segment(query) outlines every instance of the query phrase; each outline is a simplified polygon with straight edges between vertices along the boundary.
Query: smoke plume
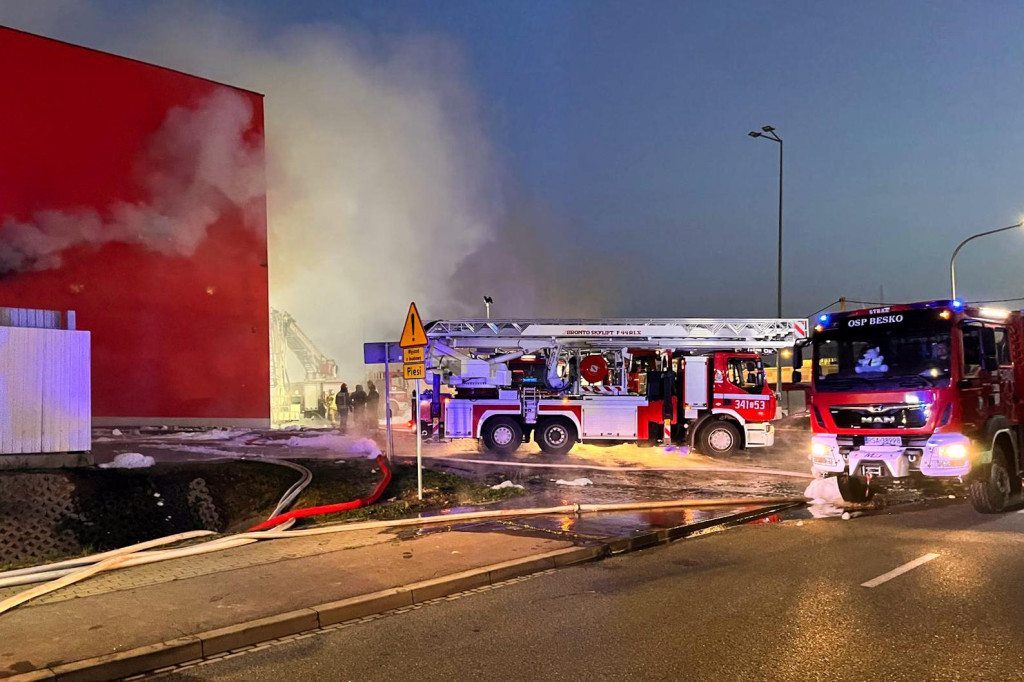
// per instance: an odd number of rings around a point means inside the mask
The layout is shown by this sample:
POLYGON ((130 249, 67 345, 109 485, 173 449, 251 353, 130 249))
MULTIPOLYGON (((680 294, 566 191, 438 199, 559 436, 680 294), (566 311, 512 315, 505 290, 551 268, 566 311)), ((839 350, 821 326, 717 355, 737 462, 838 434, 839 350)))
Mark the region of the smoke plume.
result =
POLYGON ((345 377, 362 376, 362 342, 397 338, 409 302, 415 300, 428 319, 469 312, 452 287, 453 274, 495 231, 503 217, 498 172, 460 52, 444 39, 427 35, 370 36, 333 25, 291 27, 268 39, 230 17, 179 7, 142 20, 145 44, 129 47, 143 58, 264 93, 268 163, 268 209, 271 305, 290 312, 322 350, 337 360, 345 377), (200 32, 177 30, 183 24, 204 27, 200 32))
MULTIPOLYGON (((546 236, 552 225, 532 222, 540 213, 506 209, 503 172, 491 143, 471 77, 459 49, 442 36, 420 33, 369 34, 334 24, 295 26, 261 32, 241 19, 188 3, 161 3, 156 9, 128 19, 106 16, 89 2, 77 4, 81 14, 72 22, 66 12, 32 14, 24 27, 265 93, 271 305, 290 312, 311 338, 340 364, 346 380, 363 374, 361 343, 397 338, 409 302, 415 300, 425 318, 483 315, 482 295, 494 296, 496 314, 598 314, 615 286, 599 266, 572 277, 584 259, 576 246, 554 243, 546 236)), ((187 230, 186 243, 201 231, 187 230)))
POLYGON ((227 208, 249 209, 264 193, 262 151, 260 141, 247 141, 245 135, 253 115, 249 102, 236 93, 220 91, 191 108, 178 107, 169 111, 161 127, 152 135, 135 171, 146 198, 136 203, 121 201, 99 208, 90 207, 72 211, 43 210, 26 221, 4 218, 0 246, 0 273, 60 267, 63 251, 83 244, 97 247, 110 242, 133 243, 166 255, 190 256, 205 237, 207 229, 227 208))

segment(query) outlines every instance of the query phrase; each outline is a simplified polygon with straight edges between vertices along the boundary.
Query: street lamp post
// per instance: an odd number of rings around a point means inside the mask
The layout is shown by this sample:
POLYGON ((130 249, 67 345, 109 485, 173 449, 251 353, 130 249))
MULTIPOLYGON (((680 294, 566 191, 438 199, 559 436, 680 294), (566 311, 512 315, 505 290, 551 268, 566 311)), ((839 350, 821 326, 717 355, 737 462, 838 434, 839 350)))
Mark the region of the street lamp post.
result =
MULTIPOLYGON (((778 241, 777 264, 777 317, 782 318, 782 268, 783 204, 783 141, 772 126, 763 126, 760 132, 752 131, 748 133, 751 138, 762 138, 779 143, 779 190, 778 213, 778 241)), ((777 373, 776 390, 777 396, 781 399, 782 389, 781 353, 777 353, 777 373)))
POLYGON ((1024 219, 1022 221, 1012 225, 975 234, 965 239, 957 246, 952 255, 950 261, 951 297, 956 300, 955 259, 959 252, 968 242, 981 237, 1021 227, 1024 227, 1024 219))
POLYGON ((486 313, 486 318, 490 320, 490 309, 493 302, 493 298, 489 296, 484 296, 483 298, 485 303, 486 313))

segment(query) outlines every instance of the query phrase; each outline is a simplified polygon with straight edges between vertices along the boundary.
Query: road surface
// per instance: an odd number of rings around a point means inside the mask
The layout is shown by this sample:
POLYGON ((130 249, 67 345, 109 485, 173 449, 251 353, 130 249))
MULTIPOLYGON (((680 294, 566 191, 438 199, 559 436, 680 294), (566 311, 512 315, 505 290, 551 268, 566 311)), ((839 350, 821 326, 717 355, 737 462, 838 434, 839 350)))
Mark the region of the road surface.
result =
POLYGON ((822 519, 743 527, 534 577, 517 583, 386 616, 163 675, 166 680, 268 681, 300 680, 581 680, 624 679, 714 680, 1020 680, 1024 672, 1024 513, 987 517, 959 504, 851 519, 822 519))

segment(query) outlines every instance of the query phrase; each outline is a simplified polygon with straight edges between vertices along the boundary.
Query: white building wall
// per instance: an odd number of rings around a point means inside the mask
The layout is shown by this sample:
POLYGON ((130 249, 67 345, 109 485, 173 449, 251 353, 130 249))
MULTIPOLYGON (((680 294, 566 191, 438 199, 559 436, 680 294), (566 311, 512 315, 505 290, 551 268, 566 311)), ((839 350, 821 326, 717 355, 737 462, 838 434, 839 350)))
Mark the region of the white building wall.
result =
POLYGON ((11 327, 0 326, 0 454, 21 454, 88 451, 91 446, 91 407, 90 336, 88 332, 57 329, 11 327))

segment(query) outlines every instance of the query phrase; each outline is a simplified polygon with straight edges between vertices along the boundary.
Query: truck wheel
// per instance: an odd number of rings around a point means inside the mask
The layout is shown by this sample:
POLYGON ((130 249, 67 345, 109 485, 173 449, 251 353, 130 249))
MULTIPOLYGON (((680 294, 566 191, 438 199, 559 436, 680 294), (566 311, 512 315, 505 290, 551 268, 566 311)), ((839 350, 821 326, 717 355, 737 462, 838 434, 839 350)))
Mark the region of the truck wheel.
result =
POLYGON ((701 453, 710 456, 720 456, 731 455, 740 449, 740 436, 739 431, 730 421, 712 421, 701 429, 698 439, 698 448, 701 453))
POLYGON ((510 417, 504 416, 497 416, 487 420, 483 429, 483 439, 486 449, 493 453, 501 455, 509 455, 515 452, 522 442, 523 436, 522 429, 518 422, 510 417))
POLYGON ((542 451, 549 454, 565 454, 569 452, 576 442, 575 426, 569 420, 558 418, 551 418, 543 421, 537 430, 534 437, 542 451))
POLYGON ((968 493, 971 503, 975 510, 981 513, 1001 513, 1008 505, 1010 500, 1012 485, 1010 473, 1005 463, 1006 459, 1001 447, 997 446, 993 452, 993 461, 988 466, 982 478, 970 481, 968 488, 968 493))
POLYGON ((865 478, 860 476, 853 476, 845 474, 837 474, 836 478, 837 485, 843 500, 847 502, 862 503, 870 501, 874 496, 875 490, 870 486, 865 478))

